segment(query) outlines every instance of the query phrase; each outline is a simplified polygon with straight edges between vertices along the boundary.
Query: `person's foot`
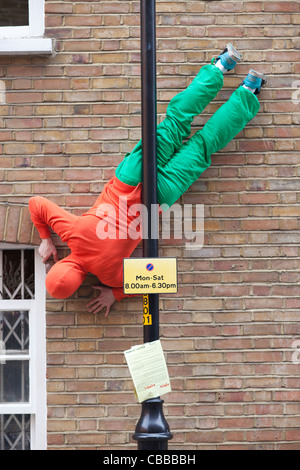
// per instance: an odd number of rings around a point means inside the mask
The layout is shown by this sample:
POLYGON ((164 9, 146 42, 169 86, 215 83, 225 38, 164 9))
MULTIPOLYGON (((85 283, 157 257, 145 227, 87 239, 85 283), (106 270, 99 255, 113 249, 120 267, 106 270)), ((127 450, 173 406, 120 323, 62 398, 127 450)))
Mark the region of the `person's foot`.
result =
POLYGON ((262 87, 266 85, 267 81, 267 77, 261 73, 257 72, 252 69, 251 68, 247 76, 243 81, 241 85, 253 93, 257 95, 259 94, 262 87))
POLYGON ((215 65, 220 69, 222 73, 226 73, 227 71, 232 70, 235 66, 242 58, 241 54, 229 43, 221 54, 216 58, 215 65))

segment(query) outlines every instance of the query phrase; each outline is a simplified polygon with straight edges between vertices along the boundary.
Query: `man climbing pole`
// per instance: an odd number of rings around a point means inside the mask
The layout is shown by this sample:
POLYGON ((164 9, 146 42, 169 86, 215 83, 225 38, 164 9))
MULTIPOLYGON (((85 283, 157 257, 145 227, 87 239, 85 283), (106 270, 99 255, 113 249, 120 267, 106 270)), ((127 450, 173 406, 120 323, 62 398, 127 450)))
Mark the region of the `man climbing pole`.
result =
MULTIPOLYGON (((42 240, 39 251, 44 263, 52 256, 55 263, 47 274, 46 281, 47 290, 52 297, 62 299, 70 297, 80 286, 88 273, 94 274, 104 286, 94 286, 100 294, 87 305, 90 312, 99 313, 104 307, 106 317, 114 301, 127 297, 123 292, 123 259, 130 257, 142 237, 131 237, 128 228, 134 217, 130 212, 130 207, 136 204, 141 204, 142 166, 142 146, 140 141, 132 152, 127 154, 116 170, 115 175, 106 185, 92 208, 80 217, 71 214, 43 197, 32 197, 29 202, 32 221, 36 227, 42 240), (71 251, 70 255, 59 261, 56 249, 50 237, 51 233, 49 227, 67 244, 71 251), (112 208, 117 217, 105 218, 108 232, 119 234, 115 237, 99 237, 99 222, 103 219, 106 207, 112 208)), ((216 96, 223 84, 223 75, 234 68, 241 59, 241 54, 229 43, 222 53, 208 65, 203 66, 198 74, 188 87, 172 99, 167 109, 166 118, 157 128, 157 187, 158 203, 170 206, 188 189, 211 164, 211 155, 225 147, 256 115, 260 107, 257 97, 262 86, 266 84, 266 76, 251 69, 248 75, 227 101, 208 121, 201 130, 197 131, 190 139, 184 142, 190 135, 193 118, 201 113, 216 96)))

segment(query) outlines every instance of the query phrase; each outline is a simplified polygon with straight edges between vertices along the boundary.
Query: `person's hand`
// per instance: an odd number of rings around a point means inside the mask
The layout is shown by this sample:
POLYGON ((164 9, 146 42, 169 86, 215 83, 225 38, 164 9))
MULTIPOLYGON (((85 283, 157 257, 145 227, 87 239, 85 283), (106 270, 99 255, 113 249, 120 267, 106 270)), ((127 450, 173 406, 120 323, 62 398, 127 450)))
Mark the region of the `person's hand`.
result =
POLYGON ((97 286, 93 286, 94 289, 99 291, 99 295, 90 302, 87 305, 88 311, 95 314, 99 313, 103 308, 106 308, 105 315, 103 316, 107 317, 109 313, 110 309, 110 308, 115 301, 116 300, 113 294, 112 288, 106 287, 97 286))
POLYGON ((51 239, 52 238, 47 238, 49 239, 43 239, 40 246, 38 250, 44 264, 45 264, 50 257, 53 256, 54 263, 58 261, 58 256, 56 248, 51 239))

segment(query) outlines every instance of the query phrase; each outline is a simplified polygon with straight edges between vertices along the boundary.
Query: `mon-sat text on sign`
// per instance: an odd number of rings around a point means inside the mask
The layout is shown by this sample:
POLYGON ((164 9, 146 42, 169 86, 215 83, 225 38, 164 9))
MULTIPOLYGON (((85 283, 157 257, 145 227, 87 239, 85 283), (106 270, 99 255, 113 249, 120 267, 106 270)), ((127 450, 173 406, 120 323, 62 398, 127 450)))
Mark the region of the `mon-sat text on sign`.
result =
POLYGON ((177 258, 124 258, 124 287, 123 289, 125 294, 143 294, 166 293, 176 293, 178 289, 177 270, 177 258))

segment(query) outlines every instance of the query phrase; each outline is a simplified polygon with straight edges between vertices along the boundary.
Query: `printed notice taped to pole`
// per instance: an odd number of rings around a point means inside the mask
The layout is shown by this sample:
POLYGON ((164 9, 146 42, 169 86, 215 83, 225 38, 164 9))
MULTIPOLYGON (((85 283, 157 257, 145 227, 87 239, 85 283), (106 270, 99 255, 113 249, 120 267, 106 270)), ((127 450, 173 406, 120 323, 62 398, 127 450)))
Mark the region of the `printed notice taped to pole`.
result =
POLYGON ((158 397, 163 394, 171 392, 170 381, 164 354, 160 340, 146 343, 141 345, 133 346, 131 349, 124 352, 125 356, 133 381, 137 398, 140 403, 149 399, 158 397))

